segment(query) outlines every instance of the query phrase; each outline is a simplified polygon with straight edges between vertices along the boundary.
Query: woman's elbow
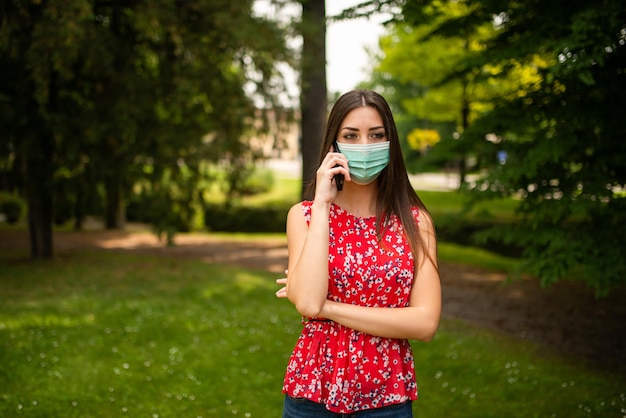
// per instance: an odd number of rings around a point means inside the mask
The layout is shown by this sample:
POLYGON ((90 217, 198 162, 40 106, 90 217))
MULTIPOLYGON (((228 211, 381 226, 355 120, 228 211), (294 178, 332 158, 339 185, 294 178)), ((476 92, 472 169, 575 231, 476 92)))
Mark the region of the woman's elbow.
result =
POLYGON ((425 342, 431 342, 436 334, 436 329, 432 332, 430 332, 426 334, 422 337, 420 341, 425 342))
POLYGON ((311 318, 318 317, 322 309, 321 305, 310 303, 294 303, 296 309, 302 317, 311 318))
POLYGON ((427 321, 421 325, 414 336, 414 339, 420 341, 424 342, 428 342, 432 340, 436 334, 439 326, 439 319, 427 321))
POLYGON ((308 318, 317 317, 320 313, 322 309, 323 303, 316 303, 312 301, 308 300, 303 300, 293 295, 288 292, 287 295, 288 300, 293 304, 300 315, 308 318))

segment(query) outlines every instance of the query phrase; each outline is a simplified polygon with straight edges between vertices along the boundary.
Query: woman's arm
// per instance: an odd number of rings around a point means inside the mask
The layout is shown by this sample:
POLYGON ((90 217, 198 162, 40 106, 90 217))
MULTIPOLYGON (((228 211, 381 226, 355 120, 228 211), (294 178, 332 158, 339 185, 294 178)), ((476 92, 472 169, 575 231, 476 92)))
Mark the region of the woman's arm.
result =
POLYGON ((317 316, 325 303, 328 291, 328 251, 329 229, 328 221, 330 208, 330 204, 313 203, 311 210, 311 219, 308 226, 303 213, 302 204, 298 204, 290 209, 287 219, 287 241, 289 257, 288 268, 288 275, 286 285, 286 296, 294 304, 301 315, 309 317, 317 316))
POLYGON ((303 213, 302 204, 298 204, 290 209, 287 219, 287 240, 289 257, 288 266, 288 274, 285 293, 288 299, 293 303, 300 314, 307 317, 313 317, 318 316, 327 298, 328 290, 328 265, 329 221, 330 207, 337 195, 337 189, 334 179, 334 175, 343 174, 346 180, 350 181, 347 161, 342 154, 333 152, 331 148, 316 172, 316 185, 315 198, 311 207, 311 218, 308 226, 303 213))
POLYGON ((376 336, 392 338, 401 338, 428 341, 434 337, 439 324, 441 309, 441 288, 437 260, 437 248, 435 232, 432 220, 426 213, 420 213, 420 219, 419 231, 424 247, 424 252, 419 251, 416 263, 416 272, 411 292, 409 306, 404 308, 379 308, 365 307, 326 300, 319 316, 330 319, 347 327, 376 336))

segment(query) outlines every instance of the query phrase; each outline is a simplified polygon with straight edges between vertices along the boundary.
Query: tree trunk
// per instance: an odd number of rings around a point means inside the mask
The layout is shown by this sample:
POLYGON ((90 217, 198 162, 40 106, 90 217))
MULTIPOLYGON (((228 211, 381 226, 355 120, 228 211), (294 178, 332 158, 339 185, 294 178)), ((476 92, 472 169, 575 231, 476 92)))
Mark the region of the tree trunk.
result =
POLYGON ((32 150, 26 159, 26 194, 28 205, 28 221, 32 258, 51 258, 53 254, 52 224, 53 216, 53 204, 52 189, 53 169, 52 156, 54 145, 54 139, 50 133, 44 132, 36 139, 38 151, 32 150))
POLYGON ((81 231, 83 228, 83 223, 85 215, 85 193, 83 184, 84 182, 83 178, 78 178, 74 183, 75 187, 76 199, 74 203, 74 231, 81 231))
MULTIPOLYGON (((51 258, 53 254, 53 237, 52 233, 53 215, 54 162, 55 144, 54 135, 48 123, 41 123, 42 129, 37 129, 28 137, 33 141, 27 141, 24 149, 25 159, 26 195, 28 206, 28 221, 32 258, 51 258)), ((48 115, 54 115, 58 108, 58 75, 55 71, 51 71, 48 87, 48 101, 46 105, 46 111, 48 115)))
POLYGON ((117 229, 123 229, 125 222, 125 215, 123 201, 121 193, 121 186, 116 178, 110 177, 105 180, 106 198, 105 228, 108 230, 117 229))
POLYGON ((301 109, 301 149, 303 162, 302 169, 302 196, 304 199, 307 186, 313 181, 317 168, 320 146, 325 126, 327 105, 326 66, 326 35, 325 0, 302 0, 302 25, 301 29, 303 37, 301 87, 300 105, 301 109))
MULTIPOLYGON (((463 146, 463 151, 460 157, 459 162, 459 187, 462 187, 466 180, 467 169, 466 165, 466 161, 467 155, 465 150, 465 146, 463 146)), ((462 131, 465 133, 469 126, 469 119, 470 106, 469 101, 464 94, 462 108, 462 131)))
MULTIPOLYGON (((464 136, 469 126, 469 118, 471 105, 468 92, 470 80, 467 76, 462 79, 461 118, 461 131, 464 136)), ((466 181, 467 169, 466 163, 467 157, 466 144, 461 145, 462 152, 459 161, 459 190, 462 189, 466 181)), ((466 37, 464 48, 468 54, 470 51, 469 37, 466 37)))

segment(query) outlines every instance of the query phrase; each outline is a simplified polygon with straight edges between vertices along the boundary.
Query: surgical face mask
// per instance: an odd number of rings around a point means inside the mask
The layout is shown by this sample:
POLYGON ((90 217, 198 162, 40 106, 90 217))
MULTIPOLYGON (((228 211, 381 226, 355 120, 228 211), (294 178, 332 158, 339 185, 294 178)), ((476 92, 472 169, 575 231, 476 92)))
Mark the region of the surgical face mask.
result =
POLYGON ((351 178, 356 184, 363 185, 369 184, 377 178, 389 162, 389 151, 390 141, 369 144, 357 144, 337 143, 340 152, 347 158, 351 178))

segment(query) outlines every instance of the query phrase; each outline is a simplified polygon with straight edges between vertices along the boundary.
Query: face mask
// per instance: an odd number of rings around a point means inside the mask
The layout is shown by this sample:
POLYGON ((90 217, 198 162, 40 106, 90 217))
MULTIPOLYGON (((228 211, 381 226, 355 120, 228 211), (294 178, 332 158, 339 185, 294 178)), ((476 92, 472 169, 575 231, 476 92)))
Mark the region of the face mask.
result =
POLYGON ((389 162, 389 151, 390 141, 370 144, 355 144, 337 143, 340 152, 348 159, 348 164, 351 178, 356 184, 363 185, 369 184, 376 179, 389 162))

